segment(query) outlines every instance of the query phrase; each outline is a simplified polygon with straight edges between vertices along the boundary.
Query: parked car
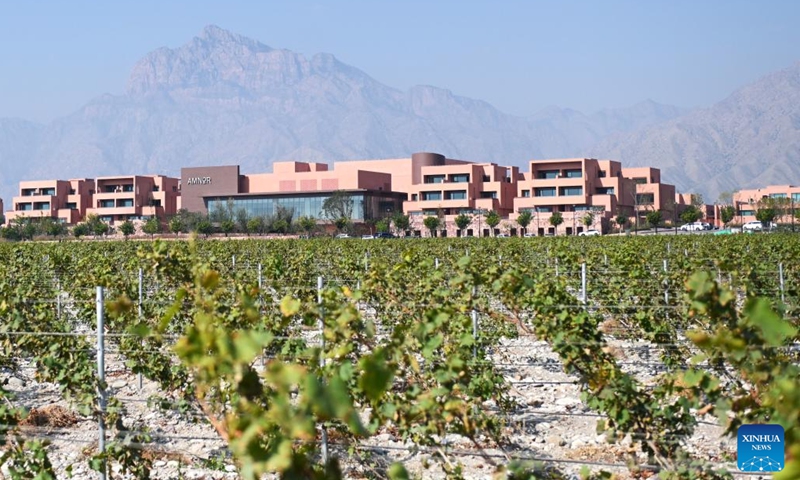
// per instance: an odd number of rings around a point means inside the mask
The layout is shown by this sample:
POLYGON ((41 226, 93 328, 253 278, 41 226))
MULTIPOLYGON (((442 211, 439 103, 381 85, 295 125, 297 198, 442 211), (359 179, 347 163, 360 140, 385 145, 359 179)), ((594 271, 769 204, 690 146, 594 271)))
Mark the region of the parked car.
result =
POLYGON ((706 230, 706 229, 703 223, 699 222, 693 222, 695 223, 690 223, 682 225, 680 228, 681 231, 699 231, 706 230))
POLYGON ((391 233, 387 232, 380 232, 375 235, 375 238, 380 239, 385 239, 396 238, 396 236, 391 233))
POLYGON ((597 230, 591 229, 592 230, 587 230, 579 233, 578 235, 581 236, 600 236, 601 232, 597 230))
POLYGON ((742 226, 742 230, 746 232, 761 231, 763 230, 763 226, 762 222, 758 221, 751 221, 746 223, 742 226))
POLYGON ((340 239, 348 238, 352 238, 349 234, 345 233, 339 233, 341 234, 337 234, 335 238, 340 239))
POLYGON ((537 235, 533 233, 526 233, 525 232, 524 237, 536 237, 537 235))
POLYGON ((373 235, 371 234, 365 234, 361 236, 361 239, 367 240, 368 239, 373 239, 377 238, 373 235))
POLYGON ((497 238, 509 238, 510 236, 509 234, 505 233, 501 233, 496 235, 497 238))

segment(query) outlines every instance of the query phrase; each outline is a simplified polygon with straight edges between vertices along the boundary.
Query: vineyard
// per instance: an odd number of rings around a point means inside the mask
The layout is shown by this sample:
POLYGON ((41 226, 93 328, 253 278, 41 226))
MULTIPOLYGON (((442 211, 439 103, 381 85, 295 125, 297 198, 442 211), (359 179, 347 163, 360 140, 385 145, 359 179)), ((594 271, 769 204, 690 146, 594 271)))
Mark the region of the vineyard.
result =
POLYGON ((798 313, 800 306, 800 237, 787 234, 725 236, 345 240, 139 241, 0 244, 0 478, 394 478, 632 478, 715 479, 754 476, 736 469, 736 430, 742 423, 780 423, 785 429, 787 466, 774 478, 800 478, 800 405, 798 313))

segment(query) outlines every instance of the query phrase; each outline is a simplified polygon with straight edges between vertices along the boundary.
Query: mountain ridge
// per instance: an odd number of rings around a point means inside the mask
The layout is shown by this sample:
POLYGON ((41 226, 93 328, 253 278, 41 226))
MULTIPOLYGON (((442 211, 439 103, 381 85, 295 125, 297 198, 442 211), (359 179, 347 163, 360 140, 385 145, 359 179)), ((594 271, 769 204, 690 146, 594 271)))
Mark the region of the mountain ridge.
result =
POLYGON ((693 164, 678 166, 675 160, 641 152, 634 143, 644 141, 641 132, 661 132, 663 125, 687 123, 690 132, 681 140, 713 157, 714 149, 691 138, 691 132, 704 130, 693 123, 695 110, 660 104, 649 99, 621 109, 602 109, 589 114, 552 105, 524 117, 506 114, 483 100, 461 96, 445 88, 422 84, 403 90, 383 84, 356 67, 341 62, 333 54, 323 53, 307 56, 284 49, 278 49, 210 24, 198 35, 176 48, 161 47, 144 55, 131 70, 123 95, 99 95, 71 114, 43 125, 0 119, 0 165, 15 164, 0 176, 0 195, 9 200, 21 179, 86 177, 133 173, 178 175, 179 167, 239 163, 245 172, 268 171, 273 161, 286 160, 322 161, 405 157, 416 151, 435 151, 457 158, 523 166, 532 158, 587 156, 617 159, 630 166, 647 161, 654 167, 666 167, 664 179, 682 189, 695 185, 690 175, 704 171, 693 164))

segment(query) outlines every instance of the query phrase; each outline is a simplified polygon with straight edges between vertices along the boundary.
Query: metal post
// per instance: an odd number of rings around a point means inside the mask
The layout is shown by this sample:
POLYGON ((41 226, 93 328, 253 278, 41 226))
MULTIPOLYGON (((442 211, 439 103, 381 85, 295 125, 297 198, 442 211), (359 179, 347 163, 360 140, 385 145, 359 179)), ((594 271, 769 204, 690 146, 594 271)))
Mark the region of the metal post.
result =
MULTIPOLYGON (((322 311, 322 302, 323 276, 318 276, 317 281, 318 305, 320 305, 320 318, 319 318, 321 338, 320 364, 321 370, 325 365, 324 353, 325 349, 324 326, 324 314, 322 311)), ((328 464, 328 438, 326 426, 322 423, 321 428, 321 450, 322 460, 324 464, 328 464)))
POLYGON ((587 303, 587 281, 586 266, 585 262, 581 264, 581 286, 582 284, 581 291, 581 300, 584 307, 587 303))
POLYGON ((435 269, 438 269, 439 267, 439 260, 437 256, 435 259, 435 269))
POLYGON ((260 262, 258 265, 258 287, 260 292, 263 288, 263 280, 262 269, 262 265, 260 262))
MULTIPOLYGON (((139 267, 138 274, 138 318, 140 322, 143 317, 143 269, 139 267)), ((141 391, 143 387, 143 377, 141 372, 137 373, 138 386, 138 390, 141 391)), ((146 341, 142 340, 143 347, 146 341)))
POLYGON ((667 259, 663 259, 663 270, 665 274, 665 278, 664 283, 665 284, 664 299, 666 305, 669 305, 669 284, 667 276, 668 270, 668 266, 667 259))
MULTIPOLYGON (((478 314, 477 310, 473 307, 471 313, 473 333, 473 337, 475 341, 473 348, 473 357, 477 357, 477 347, 478 325, 478 314)), ((473 287, 473 301, 474 303, 477 292, 477 287, 473 287)))
POLYGON ((57 295, 56 299, 57 313, 57 320, 60 320, 62 315, 61 293, 60 280, 57 283, 57 295))
POLYGON ((555 258, 555 274, 557 278, 559 275, 559 267, 558 258, 555 258))
MULTIPOLYGON (((98 421, 99 436, 98 441, 98 452, 103 455, 105 448, 105 422, 104 415, 106 407, 105 373, 104 356, 104 294, 103 287, 96 287, 97 347, 97 365, 99 406, 98 421)), ((99 475, 100 480, 105 480, 106 476, 106 466, 105 461, 103 461, 99 475)))
POLYGON ((781 302, 785 304, 785 291, 784 276, 783 263, 779 263, 779 279, 781 298, 781 302))
POLYGON ((604 263, 607 267, 608 263, 607 254, 604 254, 604 263))

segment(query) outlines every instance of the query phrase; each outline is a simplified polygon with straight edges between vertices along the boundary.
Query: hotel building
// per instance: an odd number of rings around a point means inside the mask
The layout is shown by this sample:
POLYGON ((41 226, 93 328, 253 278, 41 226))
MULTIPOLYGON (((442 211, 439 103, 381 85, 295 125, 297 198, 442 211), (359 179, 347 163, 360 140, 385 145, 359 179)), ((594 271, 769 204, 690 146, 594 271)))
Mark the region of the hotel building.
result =
POLYGON ((655 209, 663 210, 682 203, 673 186, 661 183, 660 170, 651 168, 624 169, 618 161, 584 158, 531 160, 525 173, 520 168, 448 158, 438 153, 420 152, 406 158, 335 162, 331 165, 311 162, 275 162, 271 173, 242 174, 236 165, 181 168, 181 179, 155 175, 148 176, 130 175, 66 181, 20 182, 20 196, 14 197, 13 210, 6 214, 6 221, 19 217, 51 217, 74 225, 89 215, 95 215, 112 224, 127 220, 142 220, 155 216, 164 220, 181 209, 206 214, 222 209, 244 210, 250 216, 273 216, 283 208, 292 211, 294 217, 309 216, 324 222, 323 203, 335 192, 343 192, 353 200, 352 220, 356 223, 370 223, 403 211, 410 216, 410 235, 429 235, 423 220, 429 216, 438 216, 441 223, 436 236, 485 236, 507 233, 514 235, 523 233, 516 221, 520 212, 529 211, 535 217, 526 231, 540 235, 551 233, 577 234, 584 230, 583 218, 591 211, 595 220, 590 228, 608 230, 609 222, 620 213, 631 216, 655 209), (503 220, 492 232, 486 224, 485 214, 494 210, 503 220), (469 215, 471 222, 463 232, 456 229, 455 218, 461 214, 469 215), (565 221, 557 230, 548 223, 553 212, 561 212, 565 221))
POLYGON ((732 200, 735 211, 735 223, 743 224, 752 221, 756 221, 756 213, 759 207, 759 203, 768 198, 779 200, 778 205, 782 206, 779 210, 779 215, 775 222, 788 224, 796 222, 793 212, 800 210, 800 186, 784 185, 773 185, 758 189, 741 190, 733 194, 732 200))

